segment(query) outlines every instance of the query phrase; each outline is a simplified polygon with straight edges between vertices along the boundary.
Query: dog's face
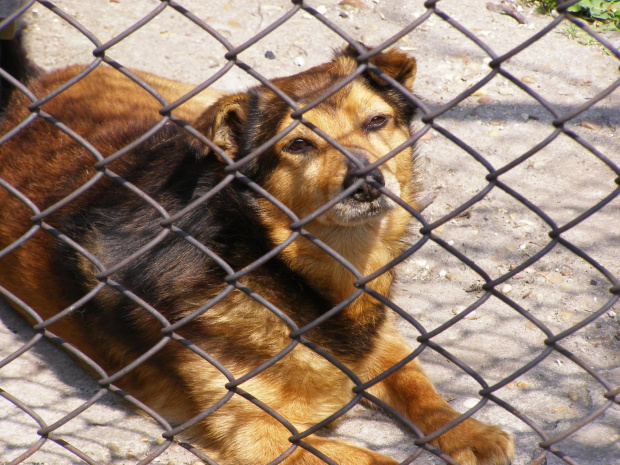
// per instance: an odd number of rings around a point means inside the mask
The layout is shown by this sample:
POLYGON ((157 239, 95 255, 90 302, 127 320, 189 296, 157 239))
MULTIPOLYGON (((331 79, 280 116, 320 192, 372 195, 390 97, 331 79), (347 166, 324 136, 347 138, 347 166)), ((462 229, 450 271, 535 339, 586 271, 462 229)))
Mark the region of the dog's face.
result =
MULTIPOLYGON (((369 70, 303 114, 302 122, 291 117, 292 108, 273 91, 262 87, 230 97, 203 116, 202 125, 209 123, 206 134, 234 160, 239 160, 276 136, 277 142, 242 168, 243 172, 282 202, 300 218, 304 218, 338 196, 343 199, 317 218, 316 223, 332 226, 354 226, 379 220, 396 208, 396 204, 380 191, 384 188, 408 202, 412 201, 413 150, 409 145, 376 167, 366 168, 404 143, 410 136, 410 125, 414 110, 413 105, 383 79, 369 70)), ((355 71, 358 64, 350 47, 331 62, 294 76, 273 80, 274 84, 302 109, 355 71)), ((407 88, 411 88, 415 75, 415 60, 395 50, 373 56, 370 63, 407 88)))

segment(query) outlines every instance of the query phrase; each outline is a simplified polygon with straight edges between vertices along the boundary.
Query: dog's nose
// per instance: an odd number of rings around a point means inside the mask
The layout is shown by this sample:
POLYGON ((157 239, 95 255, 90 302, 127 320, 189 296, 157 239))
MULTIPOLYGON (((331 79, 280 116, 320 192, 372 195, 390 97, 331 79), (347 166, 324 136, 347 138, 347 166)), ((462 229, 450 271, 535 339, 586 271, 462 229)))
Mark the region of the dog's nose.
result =
MULTIPOLYGON (((345 190, 359 179, 364 178, 365 180, 373 182, 381 186, 385 186, 385 181, 382 173, 378 168, 373 170, 365 175, 356 175, 357 167, 352 164, 349 167, 343 183, 345 190)), ((368 182, 364 182, 349 196, 352 198, 360 202, 371 202, 380 197, 381 193, 379 189, 368 182)), ((364 159, 363 164, 368 166, 368 162, 364 159)))

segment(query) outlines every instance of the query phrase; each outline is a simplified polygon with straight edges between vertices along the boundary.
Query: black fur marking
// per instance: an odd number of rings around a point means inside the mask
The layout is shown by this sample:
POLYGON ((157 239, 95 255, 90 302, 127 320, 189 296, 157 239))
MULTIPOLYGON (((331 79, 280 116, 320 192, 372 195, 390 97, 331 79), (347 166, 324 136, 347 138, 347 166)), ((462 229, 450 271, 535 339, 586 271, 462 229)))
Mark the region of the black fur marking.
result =
MULTIPOLYGON (((226 274, 214 261, 176 234, 170 233, 162 242, 110 277, 154 307, 173 323, 200 307, 194 304, 189 308, 183 305, 188 296, 199 295, 207 301, 223 289, 226 274)), ((167 126, 158 134, 129 154, 123 162, 114 168, 121 176, 146 192, 172 214, 208 191, 224 177, 222 164, 216 156, 200 157, 187 135, 175 126, 167 126)), ((142 200, 111 180, 105 179, 84 194, 80 201, 89 208, 78 208, 79 213, 68 214, 59 220, 59 227, 77 242, 94 248, 98 258, 108 266, 117 263, 149 242, 161 232, 159 213, 142 200)), ((243 268, 273 248, 256 207, 256 194, 240 182, 233 182, 175 224, 224 259, 235 271, 243 268)), ((112 337, 130 344, 137 357, 161 339, 161 324, 145 310, 115 290, 108 289, 87 304, 75 317, 82 319, 95 339, 104 344, 112 337)), ((278 305, 301 327, 332 308, 338 302, 331 302, 276 257, 254 272, 251 279, 276 292, 278 305)), ((373 337, 384 320, 385 310, 377 304, 375 323, 367 325, 358 324, 340 313, 305 336, 335 355, 347 359, 356 359, 371 349, 373 337)), ((87 286, 76 288, 75 282, 93 282, 83 274, 77 252, 62 244, 58 250, 57 262, 69 279, 75 280, 68 288, 74 289, 71 300, 77 300, 90 290, 87 286)), ((277 164, 276 154, 271 149, 241 169, 249 176, 263 181, 277 164)), ((247 352, 228 347, 230 343, 216 336, 206 349, 226 352, 232 359, 239 352, 247 360, 247 352)), ((179 333, 190 340, 197 335, 189 322, 179 333)), ((258 363, 269 354, 255 354, 258 363)), ((245 143, 245 151, 250 151, 251 145, 245 143)), ((111 368, 119 369, 110 361, 111 368)))

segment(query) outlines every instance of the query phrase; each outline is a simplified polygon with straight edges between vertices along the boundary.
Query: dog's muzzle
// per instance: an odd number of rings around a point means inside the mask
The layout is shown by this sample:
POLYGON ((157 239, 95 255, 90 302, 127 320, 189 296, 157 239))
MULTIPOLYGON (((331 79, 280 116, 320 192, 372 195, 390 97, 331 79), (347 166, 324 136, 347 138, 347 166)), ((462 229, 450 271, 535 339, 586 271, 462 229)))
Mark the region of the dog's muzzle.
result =
MULTIPOLYGON (((378 187, 385 187, 385 181, 384 177, 380 170, 377 168, 366 174, 358 174, 359 168, 354 163, 347 159, 347 171, 343 183, 344 190, 348 188, 361 178, 366 180, 349 197, 359 202, 372 202, 377 199, 382 195, 378 187)), ((358 154, 354 154, 363 165, 364 167, 370 164, 364 155, 358 154)))

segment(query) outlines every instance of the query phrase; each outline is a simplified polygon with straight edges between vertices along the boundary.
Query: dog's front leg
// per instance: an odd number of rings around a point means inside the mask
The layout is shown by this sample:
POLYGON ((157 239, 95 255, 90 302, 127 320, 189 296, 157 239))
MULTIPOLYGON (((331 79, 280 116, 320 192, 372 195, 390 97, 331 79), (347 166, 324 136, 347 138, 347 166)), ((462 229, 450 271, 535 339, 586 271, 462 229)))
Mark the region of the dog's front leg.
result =
MULTIPOLYGON (((431 382, 424 373, 416 360, 410 362, 367 391, 409 418, 425 435, 432 433, 460 415, 436 392, 431 382)), ((514 446, 511 438, 497 426, 486 425, 470 417, 431 442, 434 446, 438 447, 462 465, 502 465, 509 464, 514 452, 514 446)), ((412 352, 392 325, 388 324, 383 330, 367 366, 366 376, 370 379, 377 376, 408 356, 412 352)))

